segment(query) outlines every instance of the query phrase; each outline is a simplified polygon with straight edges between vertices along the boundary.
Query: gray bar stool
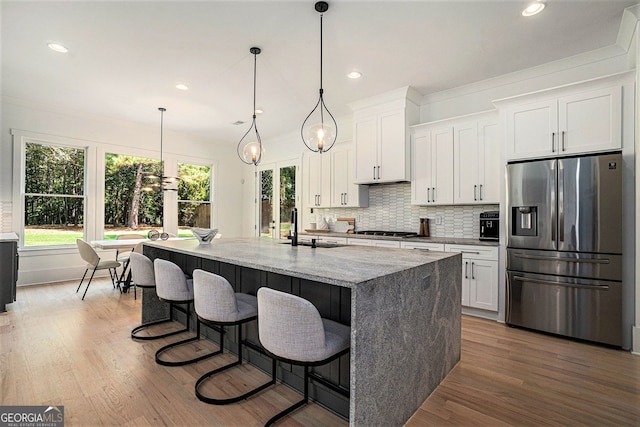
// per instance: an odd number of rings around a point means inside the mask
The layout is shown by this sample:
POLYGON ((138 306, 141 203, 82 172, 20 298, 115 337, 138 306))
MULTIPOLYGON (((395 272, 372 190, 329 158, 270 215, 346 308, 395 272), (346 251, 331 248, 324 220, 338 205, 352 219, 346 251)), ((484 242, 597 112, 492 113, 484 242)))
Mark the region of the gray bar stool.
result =
MULTIPOLYGON (((170 303, 172 307, 178 309, 186 314, 186 331, 190 330, 190 305, 194 300, 194 295, 192 279, 187 279, 180 267, 173 263, 162 259, 154 259, 154 271, 156 287, 156 292, 160 300, 170 303), (180 307, 173 307, 174 304, 185 304, 184 312, 180 307)), ((185 344, 200 340, 200 329, 201 323, 197 319, 196 326, 196 336, 169 344, 158 349, 155 355, 155 359, 158 364, 165 366, 182 366, 200 361, 218 354, 222 353, 221 349, 214 352, 186 360, 173 362, 160 359, 160 355, 170 349, 185 344)))
MULTIPOLYGON (((130 264, 130 271, 133 281, 137 287, 149 289, 155 289, 156 287, 153 262, 149 258, 142 254, 135 251, 128 255, 130 264)), ((188 328, 184 328, 158 335, 138 335, 139 332, 151 326, 157 325, 170 322, 173 322, 173 305, 172 303, 169 312, 170 318, 144 323, 131 330, 131 338, 139 340, 152 340, 159 339, 186 332, 188 332, 188 328)))
POLYGON ((193 275, 194 299, 194 306, 200 322, 207 325, 220 328, 220 350, 224 349, 224 327, 237 325, 238 336, 237 347, 237 360, 233 362, 208 372, 200 377, 195 384, 195 393, 199 400, 210 404, 221 405, 233 403, 243 400, 261 391, 275 383, 276 367, 275 358, 272 363, 272 369, 271 380, 241 395, 226 399, 219 399, 206 396, 200 392, 200 386, 208 379, 219 373, 242 363, 242 350, 243 344, 264 354, 262 348, 251 342, 242 338, 242 325, 257 319, 258 313, 258 304, 255 296, 242 293, 235 293, 231 285, 224 277, 201 270, 194 270, 193 275))
POLYGON ((262 287, 257 291, 258 307, 258 327, 260 341, 267 354, 275 359, 288 363, 304 366, 304 395, 303 399, 272 417, 264 426, 270 426, 283 417, 308 403, 308 385, 310 379, 317 381, 329 388, 345 396, 349 397, 349 392, 309 371, 309 367, 323 365, 349 352, 350 346, 350 327, 321 317, 315 306, 310 302, 300 297, 268 288, 262 287))

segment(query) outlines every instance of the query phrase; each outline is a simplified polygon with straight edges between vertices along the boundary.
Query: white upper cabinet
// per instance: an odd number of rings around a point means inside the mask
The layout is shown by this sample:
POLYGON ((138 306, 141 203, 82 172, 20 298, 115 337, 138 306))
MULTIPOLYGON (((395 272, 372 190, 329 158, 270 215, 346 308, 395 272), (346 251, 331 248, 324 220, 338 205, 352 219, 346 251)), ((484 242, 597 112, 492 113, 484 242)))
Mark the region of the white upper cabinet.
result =
POLYGON ((419 100, 421 96, 409 86, 401 89, 383 94, 372 98, 354 103, 350 105, 354 112, 354 136, 356 151, 356 159, 355 182, 359 184, 369 184, 408 181, 410 177, 409 149, 410 139, 408 126, 417 123, 419 119, 419 100))
POLYGON ((305 153, 303 165, 304 199, 307 207, 331 207, 331 163, 329 153, 319 154, 309 154, 305 153))
POLYGON ((331 207, 368 207, 368 187, 355 184, 355 171, 356 167, 355 160, 355 151, 352 149, 342 149, 340 150, 333 150, 330 152, 332 161, 331 168, 332 172, 331 191, 332 198, 331 201, 331 207))
POLYGON ((494 111, 418 125, 412 127, 412 204, 427 205, 476 204, 499 203, 501 169, 497 135, 497 115, 494 111))
POLYGON ((454 150, 453 160, 454 180, 453 200, 455 204, 476 204, 499 203, 500 187, 500 154, 497 136, 497 117, 494 113, 475 119, 453 124, 454 136, 453 146, 454 150))
POLYGON ((453 203, 453 129, 447 126, 439 128, 420 128, 415 130, 412 140, 412 204, 429 205, 444 205, 453 203))
POLYGON ((613 82, 608 78, 578 84, 544 92, 500 101, 506 103, 506 160, 512 160, 561 156, 622 149, 622 83, 613 82))

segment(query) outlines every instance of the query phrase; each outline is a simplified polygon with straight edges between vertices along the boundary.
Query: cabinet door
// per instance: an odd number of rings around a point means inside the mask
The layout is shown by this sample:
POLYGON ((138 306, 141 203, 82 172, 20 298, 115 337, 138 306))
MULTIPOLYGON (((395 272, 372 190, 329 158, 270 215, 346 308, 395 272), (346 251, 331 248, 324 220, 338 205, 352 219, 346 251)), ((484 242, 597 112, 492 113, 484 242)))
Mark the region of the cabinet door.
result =
POLYGON ((469 293, 471 278, 470 267, 471 269, 471 260, 463 258, 462 263, 462 267, 461 298, 461 302, 463 306, 469 306, 469 293))
POLYGON ((497 311, 498 305, 497 262, 483 260, 469 259, 471 276, 469 286, 469 298, 468 305, 472 307, 493 311, 497 311))
POLYGON ((308 207, 317 207, 319 202, 318 197, 321 191, 321 159, 320 155, 315 155, 313 154, 306 157, 304 161, 304 184, 305 200, 308 207))
POLYGON ((393 248, 400 248, 400 243, 399 241, 379 240, 372 240, 371 245, 372 246, 380 247, 393 248))
POLYGON ((428 130, 413 134, 411 148, 412 170, 411 188, 412 192, 412 204, 425 205, 430 201, 431 187, 431 134, 428 130))
POLYGON ((403 181, 408 179, 407 168, 407 162, 406 131, 404 109, 384 113, 379 116, 378 124, 379 138, 378 165, 380 168, 377 175, 378 181, 383 182, 403 181))
POLYGON ((501 165, 500 156, 500 149, 498 137, 498 124, 493 120, 480 120, 478 124, 479 150, 478 167, 478 174, 479 184, 478 193, 479 203, 491 203, 500 204, 500 188, 501 180, 504 176, 504 169, 501 165))
POLYGON ((331 205, 335 207, 345 206, 348 201, 344 199, 346 194, 348 198, 349 188, 349 169, 353 170, 353 167, 350 168, 349 159, 350 161, 349 151, 345 150, 331 153, 332 159, 332 180, 331 201, 331 205))
POLYGON ((378 143, 377 116, 366 116, 368 117, 356 119, 354 126, 354 136, 356 148, 356 182, 363 183, 372 183, 377 181, 375 177, 376 169, 378 162, 377 157, 378 143))
POLYGON ((311 154, 304 161, 305 169, 304 175, 306 183, 304 185, 306 196, 304 196, 308 207, 329 207, 331 202, 330 197, 331 186, 330 161, 329 157, 325 154, 311 154))
POLYGON ((453 166, 453 129, 450 127, 432 130, 431 135, 431 157, 430 161, 431 171, 431 179, 430 204, 453 204, 453 185, 454 179, 453 166))
POLYGON ((561 154, 573 154, 621 148, 621 130, 622 126, 621 117, 621 86, 580 93, 570 96, 559 98, 559 127, 560 135, 558 149, 561 154))
POLYGON ((558 125, 557 102, 555 98, 543 101, 513 106, 507 109, 507 160, 531 158, 548 156, 557 153, 558 145, 558 125))
POLYGON ((479 190, 480 192, 479 171, 480 155, 478 135, 478 126, 476 121, 455 125, 453 130, 454 134, 453 142, 454 146, 453 164, 454 176, 454 188, 453 199, 454 203, 465 204, 469 204, 478 203, 480 199, 479 190))
POLYGON ((335 151, 332 154, 332 161, 331 170, 332 174, 331 185, 331 207, 368 207, 368 187, 355 184, 356 177, 355 176, 355 153, 353 149, 335 151))

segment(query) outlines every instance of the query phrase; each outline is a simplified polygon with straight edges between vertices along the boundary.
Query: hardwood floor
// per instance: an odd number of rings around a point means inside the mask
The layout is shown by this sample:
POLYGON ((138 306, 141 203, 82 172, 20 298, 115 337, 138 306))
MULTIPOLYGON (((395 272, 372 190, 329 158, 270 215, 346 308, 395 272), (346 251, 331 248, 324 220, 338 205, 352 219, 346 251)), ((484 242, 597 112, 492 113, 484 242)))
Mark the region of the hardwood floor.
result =
MULTIPOLYGON (((194 382, 201 374, 230 360, 229 356, 218 357, 189 366, 172 368, 157 365, 154 360, 155 350, 173 339, 137 343, 129 338, 130 331, 140 321, 140 300, 134 301, 132 294, 118 294, 107 280, 102 279, 92 284, 84 302, 75 294, 76 282, 18 288, 18 302, 8 305, 9 312, 0 314, 0 405, 64 405, 66 426, 126 425, 131 426, 172 425, 259 426, 278 411, 299 398, 298 394, 284 386, 278 385, 244 402, 227 406, 211 406, 196 400, 193 391, 194 382)), ((599 425, 640 425, 640 357, 619 351, 510 328, 498 323, 464 316, 463 320, 461 361, 406 425, 413 427, 429 425, 599 425)), ((215 385, 210 382, 207 391, 221 397, 265 380, 266 375, 249 366, 243 366, 219 378, 215 385)), ((285 426, 343 426, 348 423, 312 403, 278 425, 285 426)), ((202 342, 184 350, 203 352, 213 349, 213 345, 202 342)))

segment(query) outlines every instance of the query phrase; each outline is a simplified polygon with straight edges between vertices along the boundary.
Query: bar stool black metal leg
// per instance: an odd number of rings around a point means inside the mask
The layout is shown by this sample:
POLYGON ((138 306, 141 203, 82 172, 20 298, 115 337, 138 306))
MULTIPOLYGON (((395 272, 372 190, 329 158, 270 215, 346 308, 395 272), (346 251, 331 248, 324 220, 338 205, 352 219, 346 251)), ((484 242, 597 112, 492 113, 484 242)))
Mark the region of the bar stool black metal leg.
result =
POLYGON ((302 400, 298 402, 277 414, 270 419, 265 423, 265 427, 270 426, 274 424, 279 420, 308 403, 308 391, 309 371, 309 367, 305 365, 304 368, 304 396, 302 400))
MULTIPOLYGON (((246 399, 256 394, 274 384, 276 380, 276 360, 272 358, 272 371, 271 380, 239 396, 225 399, 219 399, 206 396, 200 392, 200 386, 208 379, 228 369, 242 364, 242 348, 243 344, 251 344, 250 347, 259 351, 260 351, 258 347, 242 339, 242 323, 238 327, 238 333, 237 360, 233 362, 213 370, 205 374, 198 379, 195 385, 195 393, 198 399, 206 403, 217 405, 224 405, 238 402, 246 399)), ((223 334, 221 334, 220 341, 220 348, 223 349, 223 334)), ((221 328, 224 332, 224 327, 221 328)))
MULTIPOLYGON (((161 360, 159 356, 163 353, 172 348, 185 344, 197 341, 200 339, 200 321, 197 321, 196 330, 196 336, 163 346, 156 352, 155 357, 156 363, 165 366, 182 366, 200 361, 222 353, 222 348, 214 352, 183 361, 169 361, 161 360)), ((187 325, 186 329, 190 330, 190 303, 187 303, 186 313, 187 319, 186 323, 187 325)))

